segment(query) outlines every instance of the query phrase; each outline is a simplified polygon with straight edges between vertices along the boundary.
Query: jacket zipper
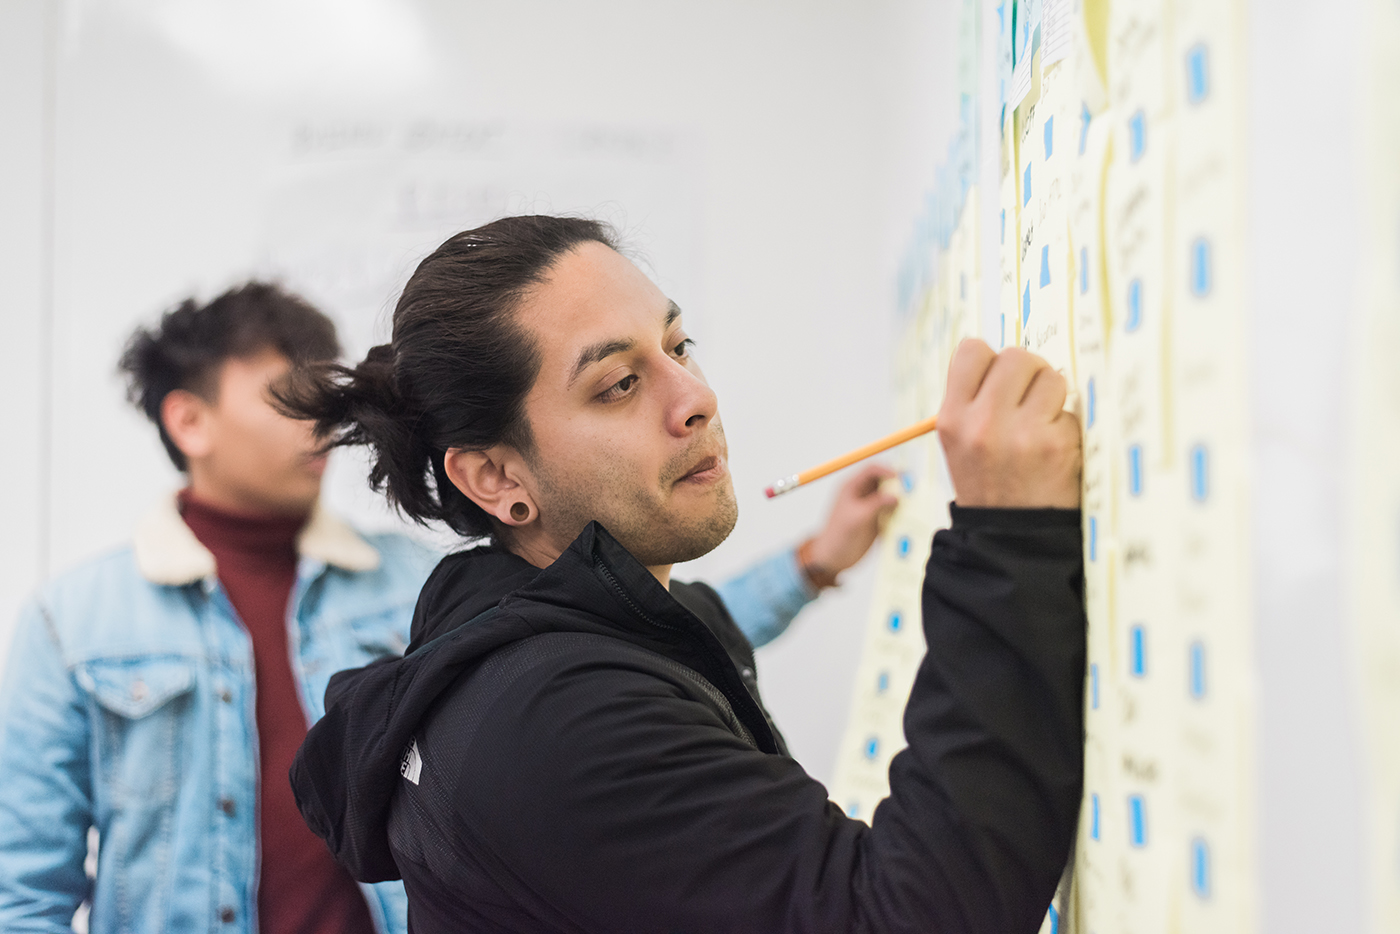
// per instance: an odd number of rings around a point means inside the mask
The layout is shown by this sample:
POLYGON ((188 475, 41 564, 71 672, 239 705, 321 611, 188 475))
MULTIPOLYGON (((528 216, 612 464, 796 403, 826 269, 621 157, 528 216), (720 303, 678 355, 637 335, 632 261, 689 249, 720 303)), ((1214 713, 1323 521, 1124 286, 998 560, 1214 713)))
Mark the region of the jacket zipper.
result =
MULTIPOLYGON (((595 556, 593 562, 595 567, 605 578, 613 590, 634 613, 645 622, 656 627, 685 635, 685 631, 680 627, 669 625, 656 620, 639 607, 601 558, 595 556)), ((711 662, 723 666, 716 658, 712 649, 704 640, 698 640, 706 655, 710 657, 711 662)), ((733 707, 735 702, 723 689, 716 686, 717 690, 728 699, 736 718, 743 725, 743 720, 739 715, 737 707, 733 707)), ((758 706, 741 682, 741 687, 744 687, 744 697, 752 704, 758 706)), ((734 663, 726 654, 723 660, 733 667, 734 663)), ((763 725, 768 728, 767 717, 763 716, 763 725)), ((759 745, 755 736, 755 746, 759 745)))
POLYGON ((614 591, 628 606, 635 614, 648 624, 675 632, 682 632, 681 628, 659 622, 651 617, 636 604, 607 566, 600 558, 594 558, 594 566, 603 574, 614 591))

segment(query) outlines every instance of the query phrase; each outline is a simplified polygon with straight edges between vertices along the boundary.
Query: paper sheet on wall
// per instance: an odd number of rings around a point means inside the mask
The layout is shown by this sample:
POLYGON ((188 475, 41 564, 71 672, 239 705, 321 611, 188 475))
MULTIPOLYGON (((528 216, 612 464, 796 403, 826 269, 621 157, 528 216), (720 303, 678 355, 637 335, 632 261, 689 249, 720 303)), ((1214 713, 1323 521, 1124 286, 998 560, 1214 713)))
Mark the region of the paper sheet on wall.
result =
POLYGON ((1014 113, 1009 107, 1004 114, 1002 139, 999 226, 999 265, 1000 347, 1019 345, 1020 341, 1020 210, 1021 206, 1014 113))
MULTIPOLYGON (((948 525, 947 504, 953 496, 935 436, 927 436, 900 447, 895 455, 904 497, 888 524, 880 546, 877 580, 849 714, 830 791, 832 799, 850 816, 869 821, 880 801, 888 795, 888 771, 891 758, 905 745, 902 727, 903 710, 925 648, 922 632, 921 605, 922 578, 935 529, 948 525)), ((941 402, 947 363, 957 342, 977 331, 976 255, 977 188, 971 188, 958 224, 936 262, 934 278, 906 329, 896 361, 897 411, 901 423, 910 423, 935 413, 941 402)))
POLYGON ((1042 36, 1041 27, 1042 7, 1041 0, 1016 0, 1013 11, 1012 45, 1014 60, 1014 68, 1011 81, 1011 88, 1007 102, 1007 109, 1017 109, 1033 89, 1033 84, 1039 65, 1042 36))
POLYGON ((1070 287, 1066 209, 1068 198, 1068 165, 1073 153, 1069 146, 1067 70, 1059 66, 1042 73, 1039 98, 1018 110, 1019 169, 1023 183, 1021 222, 1020 266, 1023 270, 1020 345, 1044 358, 1074 385, 1073 358, 1073 323, 1068 314, 1068 299, 1070 287))
POLYGON ((1183 751, 1176 789, 1187 882, 1180 905, 1183 928, 1207 932, 1247 931, 1255 926, 1253 795, 1254 695, 1248 527, 1248 421, 1244 358, 1246 343, 1244 270, 1243 22, 1239 9, 1202 0, 1177 2, 1168 60, 1176 64, 1174 110, 1177 131, 1170 180, 1174 210, 1169 251, 1173 340, 1170 349, 1174 404, 1173 454, 1183 501, 1176 531, 1180 560, 1174 603, 1187 687, 1179 738, 1183 751))
POLYGON ((1072 48, 1073 30, 1072 25, 1073 13, 1072 0, 1045 0, 1042 15, 1043 40, 1041 64, 1042 68, 1047 68, 1069 56, 1072 48))

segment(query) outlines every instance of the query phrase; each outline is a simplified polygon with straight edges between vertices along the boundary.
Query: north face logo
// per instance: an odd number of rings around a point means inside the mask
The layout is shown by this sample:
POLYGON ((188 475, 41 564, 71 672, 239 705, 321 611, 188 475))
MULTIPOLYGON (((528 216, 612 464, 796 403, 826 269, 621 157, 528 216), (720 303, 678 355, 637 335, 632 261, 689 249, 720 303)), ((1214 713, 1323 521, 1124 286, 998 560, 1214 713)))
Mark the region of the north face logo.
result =
POLYGON ((415 739, 406 748, 401 756, 400 767, 400 774, 415 785, 419 784, 422 767, 422 758, 415 739))

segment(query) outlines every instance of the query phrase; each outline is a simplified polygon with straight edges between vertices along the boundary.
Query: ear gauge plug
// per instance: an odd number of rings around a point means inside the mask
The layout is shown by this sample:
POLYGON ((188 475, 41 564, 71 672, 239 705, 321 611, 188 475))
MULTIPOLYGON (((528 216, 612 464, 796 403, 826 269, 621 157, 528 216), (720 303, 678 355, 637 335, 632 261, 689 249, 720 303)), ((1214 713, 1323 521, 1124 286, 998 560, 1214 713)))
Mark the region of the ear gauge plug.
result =
POLYGON ((511 518, 518 522, 525 522, 531 517, 531 509, 525 502, 514 502, 509 510, 511 518))

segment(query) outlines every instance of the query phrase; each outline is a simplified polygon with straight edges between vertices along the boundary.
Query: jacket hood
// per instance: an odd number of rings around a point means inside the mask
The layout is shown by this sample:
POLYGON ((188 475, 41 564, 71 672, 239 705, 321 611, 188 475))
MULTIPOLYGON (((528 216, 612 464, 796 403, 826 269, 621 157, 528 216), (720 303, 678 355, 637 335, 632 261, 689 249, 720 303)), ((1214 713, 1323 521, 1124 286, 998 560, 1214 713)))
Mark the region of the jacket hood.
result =
POLYGON ((421 647, 498 605, 503 599, 535 580, 542 570, 517 555, 493 546, 483 546, 445 556, 425 582, 416 605, 406 654, 412 654, 421 647))
POLYGON ((335 856, 361 883, 400 878, 386 835, 390 807, 412 737, 438 697, 495 651, 531 636, 559 631, 608 635, 661 654, 696 671, 728 697, 735 713, 765 752, 780 750, 765 714, 744 685, 730 655, 709 627, 681 604, 600 525, 594 521, 549 568, 538 569, 516 556, 492 547, 451 554, 441 562, 425 584, 416 607, 408 655, 333 675, 326 692, 326 715, 310 729, 289 773, 297 803, 309 827, 326 842, 335 856))

